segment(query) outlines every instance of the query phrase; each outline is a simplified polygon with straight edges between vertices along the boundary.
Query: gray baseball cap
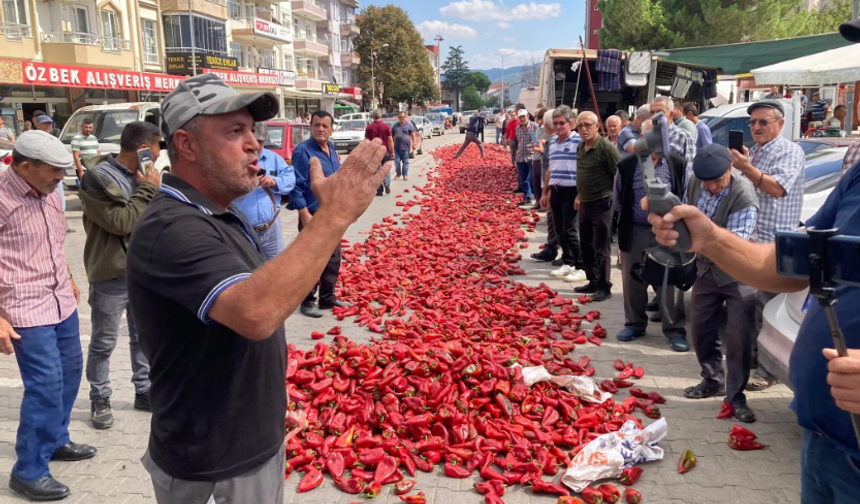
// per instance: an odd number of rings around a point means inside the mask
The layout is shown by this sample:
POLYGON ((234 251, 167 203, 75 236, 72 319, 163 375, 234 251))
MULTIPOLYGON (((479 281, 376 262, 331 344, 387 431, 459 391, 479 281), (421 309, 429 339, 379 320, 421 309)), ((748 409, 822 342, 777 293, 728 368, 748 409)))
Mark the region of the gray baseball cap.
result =
POLYGON ((39 130, 30 130, 21 134, 14 145, 14 151, 27 158, 39 161, 58 168, 67 168, 74 165, 74 160, 72 155, 66 148, 60 139, 46 132, 39 130))
POLYGON ((163 117, 171 136, 197 115, 221 115, 247 108, 255 121, 264 121, 275 117, 279 110, 278 100, 273 93, 265 92, 242 94, 238 92, 214 74, 201 74, 183 81, 166 97, 161 106, 163 117))

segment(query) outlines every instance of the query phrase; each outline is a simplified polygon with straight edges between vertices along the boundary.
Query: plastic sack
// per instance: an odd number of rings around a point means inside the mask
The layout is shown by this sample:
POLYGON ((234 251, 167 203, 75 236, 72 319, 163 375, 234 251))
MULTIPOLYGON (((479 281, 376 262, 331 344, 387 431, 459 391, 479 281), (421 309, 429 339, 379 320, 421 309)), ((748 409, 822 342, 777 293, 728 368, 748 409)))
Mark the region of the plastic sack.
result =
POLYGON ((664 417, 640 430, 634 421, 626 421, 618 431, 601 435, 590 442, 574 457, 561 479, 562 483, 578 493, 594 481, 606 478, 619 478, 624 468, 641 463, 662 459, 665 451, 656 444, 667 435, 667 425, 664 417))
POLYGON ((537 383, 548 381, 566 389, 580 398, 586 401, 600 404, 612 397, 612 394, 601 391, 596 384, 591 378, 584 376, 566 375, 556 376, 551 375, 543 366, 535 366, 533 367, 522 367, 522 373, 525 384, 530 387, 537 383))
POLYGON ((301 409, 297 409, 295 410, 288 410, 285 419, 285 425, 287 432, 284 441, 285 445, 295 436, 307 426, 306 413, 301 409))

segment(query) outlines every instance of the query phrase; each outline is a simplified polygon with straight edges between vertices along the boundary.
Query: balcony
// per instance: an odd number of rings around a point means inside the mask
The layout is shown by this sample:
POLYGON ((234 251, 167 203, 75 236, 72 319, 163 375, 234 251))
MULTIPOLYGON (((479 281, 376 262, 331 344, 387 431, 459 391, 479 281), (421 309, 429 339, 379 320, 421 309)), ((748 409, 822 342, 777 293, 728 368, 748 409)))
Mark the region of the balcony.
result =
POLYGON ((305 34, 297 34, 294 39, 294 55, 299 56, 313 58, 327 57, 329 54, 329 48, 326 40, 318 37, 310 37, 305 34))
POLYGON ((19 59, 31 60, 35 58, 35 50, 33 42, 33 34, 30 26, 11 22, 0 22, 0 53, 7 57, 19 59))
POLYGON ((328 18, 327 12, 325 6, 317 0, 291 0, 291 6, 293 15, 316 22, 323 21, 328 18))
POLYGON ((220 20, 228 20, 228 15, 227 0, 160 0, 160 4, 162 12, 175 12, 188 13, 189 10, 195 13, 202 14, 220 20))
POLYGON ((231 27, 233 39, 239 42, 243 42, 251 44, 263 44, 273 47, 272 46, 292 43, 293 39, 292 33, 290 28, 269 20, 257 17, 235 17, 229 20, 231 27))
POLYGON ((134 56, 131 48, 130 41, 113 37, 103 37, 95 34, 75 32, 58 32, 50 33, 46 32, 41 34, 43 61, 47 63, 88 65, 119 69, 132 69, 134 65, 134 56))
POLYGON ((356 52, 349 53, 341 53, 341 63, 342 67, 355 67, 359 66, 361 62, 359 54, 356 52))
POLYGON ((360 34, 360 30, 356 21, 352 20, 340 20, 340 33, 342 37, 346 37, 355 36, 360 34))
POLYGON ((329 77, 321 72, 303 72, 299 71, 297 76, 296 85, 296 89, 298 90, 322 92, 322 85, 329 82, 329 77))

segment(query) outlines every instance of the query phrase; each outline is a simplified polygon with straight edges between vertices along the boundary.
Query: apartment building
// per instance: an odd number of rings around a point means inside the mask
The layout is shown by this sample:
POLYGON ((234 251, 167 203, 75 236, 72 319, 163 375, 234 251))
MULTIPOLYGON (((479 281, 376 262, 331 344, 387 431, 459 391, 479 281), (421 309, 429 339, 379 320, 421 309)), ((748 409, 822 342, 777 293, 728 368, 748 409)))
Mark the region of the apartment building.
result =
POLYGON ((242 92, 269 90, 281 96, 283 117, 294 118, 306 111, 333 107, 336 100, 361 97, 361 90, 352 85, 359 61, 351 43, 358 30, 355 20, 355 9, 361 7, 356 0, 292 0, 279 2, 235 0, 3 0, 0 15, 0 112, 8 125, 22 126, 36 109, 46 110, 62 124, 77 109, 88 104, 159 101, 185 77, 202 72, 215 72, 242 92))

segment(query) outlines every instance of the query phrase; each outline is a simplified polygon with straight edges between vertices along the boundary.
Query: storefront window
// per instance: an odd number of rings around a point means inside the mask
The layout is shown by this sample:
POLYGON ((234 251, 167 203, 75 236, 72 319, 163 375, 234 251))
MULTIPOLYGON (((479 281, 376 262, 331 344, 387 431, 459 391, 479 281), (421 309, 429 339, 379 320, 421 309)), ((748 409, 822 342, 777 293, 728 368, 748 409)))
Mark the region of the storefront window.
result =
MULTIPOLYGON (((193 14, 194 30, 194 42, 193 46, 198 52, 205 53, 226 55, 228 51, 226 35, 226 26, 224 22, 193 14)), ((192 46, 191 39, 191 28, 187 14, 171 14, 163 16, 166 46, 171 49, 189 51, 192 46)))

